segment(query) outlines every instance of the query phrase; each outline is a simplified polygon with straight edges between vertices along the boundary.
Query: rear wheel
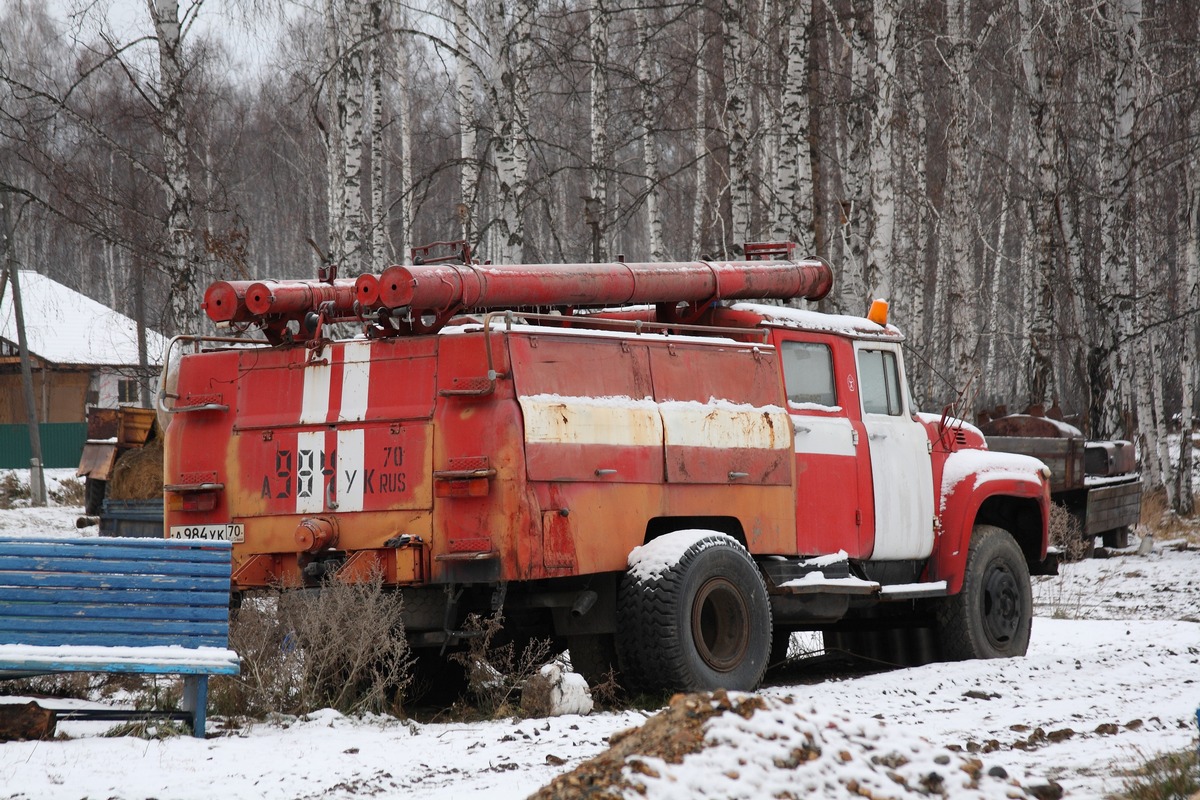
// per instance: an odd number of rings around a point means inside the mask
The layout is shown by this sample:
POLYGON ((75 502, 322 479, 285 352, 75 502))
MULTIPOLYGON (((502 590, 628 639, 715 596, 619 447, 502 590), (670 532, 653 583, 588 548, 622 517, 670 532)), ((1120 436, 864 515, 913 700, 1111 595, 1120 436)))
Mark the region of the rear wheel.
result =
POLYGON ((617 638, 618 656, 623 676, 640 688, 694 691, 724 689, 751 690, 759 685, 768 663, 772 643, 771 614, 763 578, 748 552, 732 537, 714 532, 685 531, 668 534, 650 543, 656 558, 645 560, 624 575, 618 593, 618 614, 623 623, 617 638))
POLYGON ((1025 655, 1031 633, 1032 600, 1028 568, 1021 550, 1009 533, 999 527, 980 525, 973 530, 962 590, 957 595, 943 599, 936 614, 942 655, 945 660, 1011 657, 1025 655))
POLYGON ((89 516, 97 516, 101 513, 103 502, 106 493, 107 481, 96 479, 89 476, 85 478, 85 514, 89 516))

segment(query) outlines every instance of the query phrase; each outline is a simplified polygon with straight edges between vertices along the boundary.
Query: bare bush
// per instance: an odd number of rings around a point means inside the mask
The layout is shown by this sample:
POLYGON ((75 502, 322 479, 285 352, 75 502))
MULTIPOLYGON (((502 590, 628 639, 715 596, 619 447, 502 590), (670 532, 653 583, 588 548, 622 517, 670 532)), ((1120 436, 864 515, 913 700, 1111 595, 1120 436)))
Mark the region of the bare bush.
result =
POLYGON ((85 487, 83 482, 76 478, 68 478, 58 482, 57 488, 48 492, 50 499, 59 506, 83 506, 85 497, 85 487))
POLYGON ((1050 544, 1059 549, 1061 561, 1068 563, 1079 561, 1090 556, 1093 549, 1092 543, 1085 539, 1078 518, 1065 507, 1056 503, 1051 503, 1049 522, 1050 544))
POLYGON ((20 480, 15 472, 10 470, 0 474, 0 508, 8 509, 14 507, 17 501, 30 499, 30 488, 20 480))
POLYGON ((352 583, 329 580, 318 590, 269 592, 245 600, 234 618, 230 636, 231 647, 242 657, 242 675, 214 681, 213 702, 219 713, 257 717, 268 713, 301 714, 329 707, 348 714, 400 712, 410 680, 411 658, 401 619, 402 602, 399 593, 385 588, 379 575, 368 581, 352 583))
POLYGON ((448 657, 464 666, 468 681, 468 691, 482 714, 491 717, 505 716, 514 713, 514 700, 522 687, 548 659, 552 650, 552 643, 546 639, 529 640, 521 645, 514 641, 499 642, 503 627, 503 616, 499 611, 490 616, 468 615, 463 630, 475 635, 468 639, 468 649, 448 657))

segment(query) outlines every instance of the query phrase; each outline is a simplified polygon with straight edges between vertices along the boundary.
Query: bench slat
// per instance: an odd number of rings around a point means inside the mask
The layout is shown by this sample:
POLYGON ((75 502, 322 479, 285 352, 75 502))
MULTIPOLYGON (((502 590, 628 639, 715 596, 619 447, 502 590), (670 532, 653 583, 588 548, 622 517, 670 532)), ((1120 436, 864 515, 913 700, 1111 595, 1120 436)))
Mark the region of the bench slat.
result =
POLYGON ((60 558, 51 554, 31 555, 0 553, 0 571, 67 572, 85 572, 131 574, 203 576, 220 576, 229 577, 230 568, 228 558, 223 562, 200 563, 177 560, 104 558, 99 556, 92 558, 77 557, 60 558))
POLYGON ((125 590, 103 589, 94 591, 75 587, 64 588, 44 587, 0 587, 0 604, 22 602, 46 603, 95 602, 102 604, 113 604, 130 608, 159 605, 200 607, 227 610, 229 605, 229 595, 228 584, 223 584, 220 590, 198 591, 187 589, 131 589, 125 590))
POLYGON ((28 632, 54 632, 64 635, 85 635, 115 632, 150 636, 155 635, 165 638, 177 634, 189 635, 200 634, 205 635, 228 634, 228 620, 187 620, 161 613, 157 619, 136 619, 130 620, 110 618, 46 617, 10 616, 5 614, 0 616, 0 643, 17 643, 11 637, 19 637, 28 632))
POLYGON ((140 663, 124 661, 110 662, 92 661, 77 663, 52 659, 50 660, 26 660, 0 661, 0 678, 18 678, 45 674, 49 672, 106 672, 152 674, 191 674, 200 675, 223 674, 237 675, 241 669, 237 666, 193 665, 165 665, 155 662, 140 663))
POLYGON ((110 575, 96 575, 80 573, 0 573, 0 587, 34 587, 108 589, 141 589, 164 590, 168 589, 214 591, 220 590, 229 591, 229 577, 223 577, 110 575))
POLYGON ((38 602, 33 598, 25 597, 17 602, 4 602, 0 594, 0 619, 37 618, 149 620, 166 618, 190 621, 214 621, 228 624, 228 607, 212 605, 176 605, 163 603, 136 606, 125 603, 116 603, 105 600, 94 602, 73 598, 66 602, 38 602))
POLYGON ((0 552, 12 548, 24 548, 28 547, 57 548, 59 552, 68 553, 71 548, 80 548, 88 552, 100 547, 126 551, 142 550, 157 553, 159 557, 165 557, 169 553, 182 551, 193 554, 206 554, 210 552, 231 551, 232 545, 228 542, 196 542, 181 540, 149 538, 97 537, 50 539, 36 539, 21 537, 0 537, 0 552))
POLYGON ((166 637, 155 633, 148 634, 101 632, 71 634, 47 629, 43 631, 25 631, 11 632, 0 630, 0 644, 22 644, 44 646, 58 646, 62 645, 100 647, 122 646, 127 647, 148 647, 178 645, 186 648, 205 647, 228 647, 228 635, 187 635, 176 633, 166 637))

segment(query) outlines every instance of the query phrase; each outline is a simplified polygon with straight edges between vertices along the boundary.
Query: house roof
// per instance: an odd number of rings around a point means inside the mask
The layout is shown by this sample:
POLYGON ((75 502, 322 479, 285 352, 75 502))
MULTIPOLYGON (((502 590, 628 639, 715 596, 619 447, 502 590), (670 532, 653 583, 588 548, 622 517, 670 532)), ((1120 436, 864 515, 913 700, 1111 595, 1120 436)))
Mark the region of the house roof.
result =
MULTIPOLYGON (((68 287, 34 271, 20 270, 19 277, 27 339, 30 352, 42 360, 59 365, 71 364, 109 366, 134 366, 138 365, 137 326, 134 320, 68 287)), ((10 282, 0 299, 0 337, 16 346, 18 339, 10 282)), ((146 339, 148 364, 160 365, 169 339, 147 328, 146 339)))

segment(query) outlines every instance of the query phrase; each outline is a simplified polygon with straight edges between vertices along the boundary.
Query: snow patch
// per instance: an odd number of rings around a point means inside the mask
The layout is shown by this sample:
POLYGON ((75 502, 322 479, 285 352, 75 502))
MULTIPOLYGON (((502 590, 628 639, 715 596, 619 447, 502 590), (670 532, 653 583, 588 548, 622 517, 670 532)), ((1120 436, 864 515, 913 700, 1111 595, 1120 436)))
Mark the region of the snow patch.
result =
POLYGON ((977 488, 987 482, 1001 480, 1028 480, 1042 475, 1046 467, 1040 460, 1030 456, 973 449, 967 449, 951 453, 947 458, 944 467, 941 488, 941 506, 940 511, 944 511, 947 499, 963 481, 970 477, 975 476, 974 487, 977 488))
POLYGON ((710 539, 703 549, 717 545, 711 539, 715 537, 723 538, 736 543, 736 540, 726 534, 708 530, 690 529, 669 533, 659 537, 644 545, 636 547, 629 554, 627 564, 630 573, 637 580, 643 582, 653 579, 675 566, 689 549, 706 539, 710 539))
POLYGON ((866 318, 849 315, 831 314, 780 306, 774 306, 751 303, 734 303, 732 310, 759 314, 772 322, 806 330, 827 332, 845 336, 857 337, 868 336, 879 338, 901 338, 900 330, 891 325, 882 326, 866 318))

